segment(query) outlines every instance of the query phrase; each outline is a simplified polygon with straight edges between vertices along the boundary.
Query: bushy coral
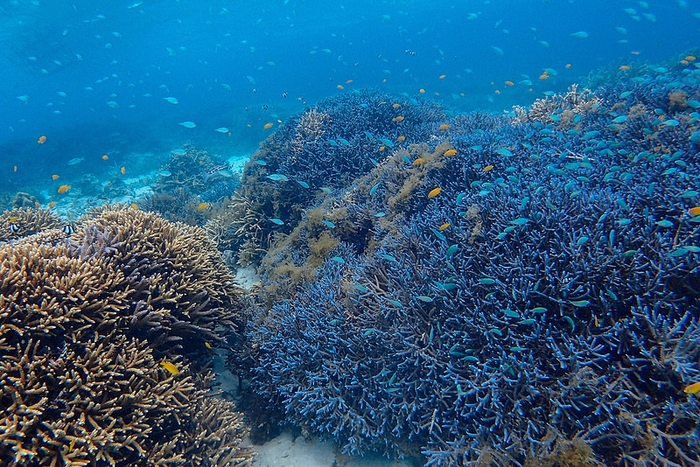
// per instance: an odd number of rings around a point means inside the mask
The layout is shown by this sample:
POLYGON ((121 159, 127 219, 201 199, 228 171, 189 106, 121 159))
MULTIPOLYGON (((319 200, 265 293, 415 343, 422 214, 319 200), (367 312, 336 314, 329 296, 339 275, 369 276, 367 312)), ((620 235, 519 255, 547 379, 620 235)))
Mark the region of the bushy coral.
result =
POLYGON ((446 117, 438 106, 425 100, 391 96, 372 90, 364 90, 344 94, 324 101, 285 123, 263 143, 244 170, 240 185, 231 205, 233 220, 224 234, 244 265, 258 261, 276 234, 289 234, 302 219, 304 211, 317 203, 319 199, 347 186, 357 177, 367 173, 397 148, 427 140, 446 117))
POLYGON ((71 237, 57 228, 33 234, 0 245, 0 457, 8 466, 115 465, 190 465, 232 466, 249 464, 253 455, 238 445, 247 431, 233 404, 212 398, 207 348, 223 342, 225 329, 236 321, 237 288, 217 251, 202 229, 168 222, 154 214, 128 209, 105 207, 84 217, 71 237))
MULTIPOLYGON (((336 438, 347 452, 379 451, 413 455, 412 446, 420 446, 428 465, 641 465, 698 465, 700 401, 682 389, 700 379, 700 273, 698 269, 700 218, 697 214, 700 161, 694 136, 700 121, 694 108, 700 87, 697 72, 660 73, 586 93, 584 111, 568 96, 552 97, 534 106, 552 113, 521 120, 477 114, 453 118, 445 131, 435 127, 423 143, 395 149, 387 157, 299 213, 288 238, 298 239, 292 254, 270 249, 271 261, 262 263, 263 277, 282 260, 309 267, 299 288, 286 288, 288 299, 261 313, 258 327, 249 329, 254 391, 282 408, 290 422, 336 438), (315 265, 309 242, 323 227, 337 242, 315 265), (681 89, 689 105, 682 107, 668 97, 681 89)), ((291 144, 293 131, 279 134, 291 144)))

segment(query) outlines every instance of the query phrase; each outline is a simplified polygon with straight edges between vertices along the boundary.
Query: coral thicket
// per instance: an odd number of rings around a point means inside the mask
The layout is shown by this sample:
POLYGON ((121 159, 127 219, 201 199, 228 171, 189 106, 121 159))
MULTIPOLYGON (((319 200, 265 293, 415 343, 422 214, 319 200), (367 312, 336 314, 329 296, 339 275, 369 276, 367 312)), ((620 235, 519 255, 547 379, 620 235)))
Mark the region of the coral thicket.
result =
MULTIPOLYGON (((238 445, 247 431, 233 404, 211 396, 212 376, 207 367, 209 349, 224 342, 225 332, 237 319, 237 290, 214 245, 200 228, 170 223, 156 215, 130 209, 106 207, 83 218, 72 236, 58 229, 48 229, 0 245, 0 457, 5 465, 47 466, 116 465, 192 465, 229 466, 250 464, 252 455, 238 445)), ((35 218, 42 219, 45 214, 36 211, 35 218)))

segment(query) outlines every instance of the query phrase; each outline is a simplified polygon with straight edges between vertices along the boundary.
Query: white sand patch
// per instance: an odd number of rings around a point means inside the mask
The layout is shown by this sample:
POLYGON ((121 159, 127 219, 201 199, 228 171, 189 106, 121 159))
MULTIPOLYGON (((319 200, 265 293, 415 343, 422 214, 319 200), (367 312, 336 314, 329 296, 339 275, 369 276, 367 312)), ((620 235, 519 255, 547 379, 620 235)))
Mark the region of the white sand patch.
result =
POLYGON ((245 164, 249 161, 251 156, 246 154, 247 155, 237 155, 229 157, 227 160, 228 163, 232 172, 237 173, 242 173, 245 164))
POLYGON ((236 272, 236 281, 239 286, 247 290, 251 289, 253 285, 260 283, 260 279, 256 272, 254 267, 248 266, 249 267, 239 268, 236 272))
POLYGON ((290 432, 286 432, 263 445, 253 446, 244 441, 244 445, 250 446, 257 454, 253 462, 255 467, 330 467, 334 466, 353 467, 411 467, 415 465, 408 461, 393 461, 377 456, 368 456, 359 458, 344 456, 337 453, 338 449, 332 441, 320 440, 315 438, 307 439, 302 436, 294 438, 290 432))

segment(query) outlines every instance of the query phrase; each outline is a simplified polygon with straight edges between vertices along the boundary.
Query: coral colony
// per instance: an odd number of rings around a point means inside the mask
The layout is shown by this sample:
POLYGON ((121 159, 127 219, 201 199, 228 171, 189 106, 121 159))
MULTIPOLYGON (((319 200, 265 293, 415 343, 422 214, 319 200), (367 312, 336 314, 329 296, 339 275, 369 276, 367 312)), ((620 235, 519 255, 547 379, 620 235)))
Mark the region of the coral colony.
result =
POLYGON ((575 87, 500 116, 477 113, 453 117, 428 100, 367 90, 340 94, 290 119, 265 141, 245 169, 236 191, 216 178, 217 162, 191 148, 174 158, 157 194, 139 209, 110 207, 85 215, 72 234, 61 231, 62 220, 46 211, 21 206, 0 215, 5 229, 0 248, 0 368, 2 412, 0 456, 15 465, 178 465, 193 458, 201 465, 246 465, 253 455, 238 445, 247 431, 238 410, 249 410, 251 420, 285 424, 335 439, 346 454, 379 453, 416 458, 426 465, 519 466, 691 466, 700 464, 700 90, 698 70, 686 61, 668 68, 645 69, 592 90, 575 87), (248 380, 245 408, 210 395, 210 347, 230 348, 229 365, 248 380), (232 261, 257 266, 262 283, 243 301, 214 244, 232 261), (204 228, 172 223, 145 209, 204 228))

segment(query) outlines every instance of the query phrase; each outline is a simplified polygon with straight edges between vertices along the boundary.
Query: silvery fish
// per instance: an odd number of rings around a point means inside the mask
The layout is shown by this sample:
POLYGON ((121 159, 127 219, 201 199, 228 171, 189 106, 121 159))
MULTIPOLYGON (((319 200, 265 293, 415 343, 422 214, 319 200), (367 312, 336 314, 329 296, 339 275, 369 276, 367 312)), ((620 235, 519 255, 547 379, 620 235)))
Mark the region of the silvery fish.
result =
POLYGON ((67 164, 68 165, 76 165, 84 161, 86 159, 84 158, 74 158, 70 160, 69 160, 67 164))

